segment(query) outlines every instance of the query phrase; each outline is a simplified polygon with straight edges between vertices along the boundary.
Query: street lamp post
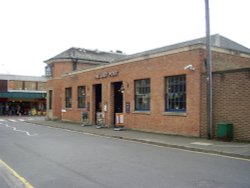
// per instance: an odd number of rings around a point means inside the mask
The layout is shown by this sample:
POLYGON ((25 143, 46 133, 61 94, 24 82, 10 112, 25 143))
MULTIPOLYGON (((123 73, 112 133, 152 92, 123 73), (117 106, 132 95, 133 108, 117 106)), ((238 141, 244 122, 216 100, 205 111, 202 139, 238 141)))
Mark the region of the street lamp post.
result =
POLYGON ((205 0, 206 24, 206 44, 207 56, 206 60, 207 66, 207 115, 208 124, 207 129, 208 139, 212 139, 213 137, 213 131, 212 122, 213 118, 212 113, 213 106, 212 105, 212 62, 211 51, 211 47, 210 28, 210 24, 209 5, 209 0, 205 0))

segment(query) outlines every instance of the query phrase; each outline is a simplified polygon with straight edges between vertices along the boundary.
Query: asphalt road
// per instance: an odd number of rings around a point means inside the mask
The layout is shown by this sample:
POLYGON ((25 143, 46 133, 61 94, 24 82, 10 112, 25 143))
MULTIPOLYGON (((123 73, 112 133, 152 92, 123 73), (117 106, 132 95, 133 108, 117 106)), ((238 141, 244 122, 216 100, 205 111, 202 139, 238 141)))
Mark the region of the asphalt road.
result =
POLYGON ((29 124, 21 121, 17 118, 12 120, 10 117, 0 117, 0 158, 19 174, 37 188, 104 188, 159 188, 163 187, 178 188, 182 187, 187 188, 250 188, 250 161, 213 155, 192 152, 155 146, 139 143, 116 139, 96 136, 87 134, 29 124))

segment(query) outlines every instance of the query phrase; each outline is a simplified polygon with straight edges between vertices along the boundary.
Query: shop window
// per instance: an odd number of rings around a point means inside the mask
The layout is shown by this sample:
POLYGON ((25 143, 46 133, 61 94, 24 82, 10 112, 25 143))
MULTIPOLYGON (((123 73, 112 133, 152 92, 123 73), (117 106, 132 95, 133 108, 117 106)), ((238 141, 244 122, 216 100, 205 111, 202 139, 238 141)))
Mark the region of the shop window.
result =
POLYGON ((49 108, 51 111, 52 107, 52 99, 53 91, 51 90, 49 90, 49 102, 48 100, 49 104, 49 108))
POLYGON ((78 86, 78 97, 77 95, 78 101, 78 108, 85 108, 86 104, 86 93, 85 86, 78 86))
POLYGON ((135 110, 138 111, 149 111, 150 109, 150 79, 144 79, 140 80, 136 80, 135 83, 135 110))
POLYGON ((184 75, 177 75, 179 76, 174 76, 166 77, 165 80, 165 109, 166 111, 175 112, 185 112, 186 110, 186 76, 184 75))
POLYGON ((65 107, 68 108, 72 108, 72 88, 66 88, 65 91, 65 107))

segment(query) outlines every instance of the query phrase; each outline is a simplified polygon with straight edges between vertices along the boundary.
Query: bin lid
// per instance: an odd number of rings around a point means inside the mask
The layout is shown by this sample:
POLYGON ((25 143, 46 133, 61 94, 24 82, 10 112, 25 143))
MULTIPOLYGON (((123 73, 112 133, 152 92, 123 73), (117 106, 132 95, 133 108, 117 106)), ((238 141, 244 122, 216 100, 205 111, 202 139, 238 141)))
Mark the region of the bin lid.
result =
POLYGON ((234 125, 232 123, 228 122, 219 122, 218 125, 234 125))

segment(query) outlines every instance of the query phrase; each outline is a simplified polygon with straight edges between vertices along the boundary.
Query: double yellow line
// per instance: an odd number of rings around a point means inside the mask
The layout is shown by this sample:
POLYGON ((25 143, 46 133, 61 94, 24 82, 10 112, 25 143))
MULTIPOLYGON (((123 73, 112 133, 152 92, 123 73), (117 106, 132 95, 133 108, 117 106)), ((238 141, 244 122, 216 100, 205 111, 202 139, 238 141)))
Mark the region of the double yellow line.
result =
POLYGON ((0 159, 0 164, 1 164, 5 167, 8 172, 14 176, 21 182, 22 182, 25 187, 26 188, 33 188, 33 187, 26 179, 21 176, 16 172, 9 166, 3 161, 0 159))

